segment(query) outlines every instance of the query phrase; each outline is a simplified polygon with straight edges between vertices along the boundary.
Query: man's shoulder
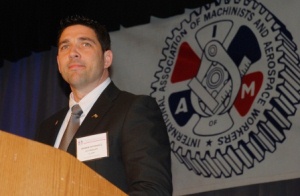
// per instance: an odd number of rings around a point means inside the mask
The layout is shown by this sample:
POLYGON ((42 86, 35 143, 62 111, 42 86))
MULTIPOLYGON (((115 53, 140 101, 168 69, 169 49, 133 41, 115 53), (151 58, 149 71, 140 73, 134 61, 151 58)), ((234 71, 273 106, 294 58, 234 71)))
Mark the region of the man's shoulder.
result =
POLYGON ((66 114, 67 113, 69 108, 67 107, 65 107, 52 114, 43 121, 45 122, 54 121, 61 118, 64 118, 66 114))
POLYGON ((134 93, 122 90, 121 92, 120 90, 120 96, 123 97, 127 97, 127 98, 132 100, 135 101, 151 101, 155 100, 154 98, 148 95, 142 94, 134 94, 134 93))
POLYGON ((127 98, 132 100, 141 99, 155 99, 150 96, 145 94, 137 94, 118 88, 112 81, 108 87, 107 86, 107 91, 110 95, 115 94, 113 95, 118 95, 118 97, 127 98))

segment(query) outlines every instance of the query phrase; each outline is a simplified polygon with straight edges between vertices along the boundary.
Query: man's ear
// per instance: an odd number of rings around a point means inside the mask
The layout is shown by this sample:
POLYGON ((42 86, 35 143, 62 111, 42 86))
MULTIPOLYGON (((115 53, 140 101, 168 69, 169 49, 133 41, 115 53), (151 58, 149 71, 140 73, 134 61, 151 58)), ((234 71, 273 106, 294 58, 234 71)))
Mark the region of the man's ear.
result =
POLYGON ((113 54, 111 50, 106 50, 104 53, 104 68, 109 68, 111 66, 113 59, 113 54))

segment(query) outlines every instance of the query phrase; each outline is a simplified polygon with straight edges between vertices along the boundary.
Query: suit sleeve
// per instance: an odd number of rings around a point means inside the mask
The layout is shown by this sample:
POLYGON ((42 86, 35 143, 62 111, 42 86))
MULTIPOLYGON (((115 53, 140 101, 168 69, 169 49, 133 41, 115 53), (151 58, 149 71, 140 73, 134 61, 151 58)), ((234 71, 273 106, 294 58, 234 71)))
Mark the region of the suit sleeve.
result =
POLYGON ((136 195, 148 195, 163 196, 172 195, 172 182, 170 148, 170 144, 166 127, 160 110, 154 98, 143 96, 139 96, 134 102, 130 108, 125 120, 122 132, 122 154, 125 165, 129 188, 129 195, 133 196, 136 195))

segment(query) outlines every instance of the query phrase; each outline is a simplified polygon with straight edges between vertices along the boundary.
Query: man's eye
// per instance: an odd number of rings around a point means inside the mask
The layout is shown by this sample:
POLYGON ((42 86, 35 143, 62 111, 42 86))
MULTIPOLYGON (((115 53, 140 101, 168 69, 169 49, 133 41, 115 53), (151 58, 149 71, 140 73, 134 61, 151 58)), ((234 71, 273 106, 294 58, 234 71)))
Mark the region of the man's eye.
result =
POLYGON ((88 47, 92 45, 89 43, 83 43, 83 46, 88 47))
POLYGON ((60 50, 64 50, 68 48, 68 45, 62 45, 60 48, 60 50))

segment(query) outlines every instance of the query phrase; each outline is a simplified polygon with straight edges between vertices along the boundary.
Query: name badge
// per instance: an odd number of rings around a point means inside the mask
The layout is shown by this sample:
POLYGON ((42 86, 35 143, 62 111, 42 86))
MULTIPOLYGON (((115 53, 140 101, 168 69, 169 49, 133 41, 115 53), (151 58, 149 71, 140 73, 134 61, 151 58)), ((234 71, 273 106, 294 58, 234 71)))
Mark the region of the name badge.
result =
POLYGON ((108 132, 89 136, 88 136, 76 139, 77 147, 77 159, 81 161, 85 161, 102 158, 108 156, 108 146, 107 133, 108 132))

